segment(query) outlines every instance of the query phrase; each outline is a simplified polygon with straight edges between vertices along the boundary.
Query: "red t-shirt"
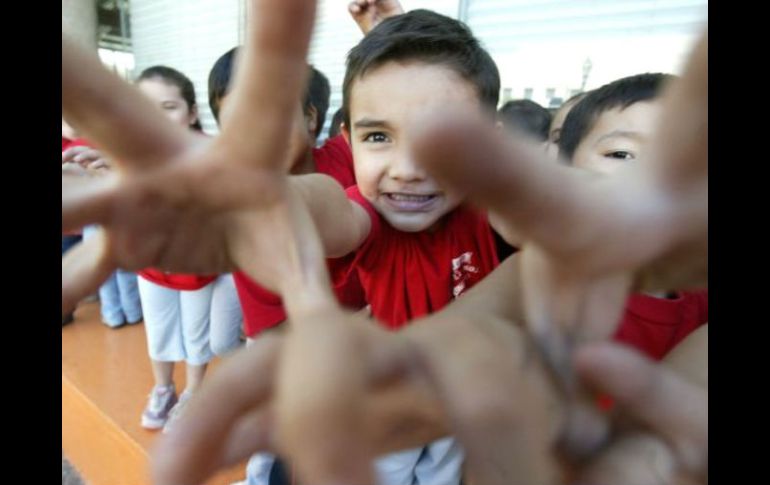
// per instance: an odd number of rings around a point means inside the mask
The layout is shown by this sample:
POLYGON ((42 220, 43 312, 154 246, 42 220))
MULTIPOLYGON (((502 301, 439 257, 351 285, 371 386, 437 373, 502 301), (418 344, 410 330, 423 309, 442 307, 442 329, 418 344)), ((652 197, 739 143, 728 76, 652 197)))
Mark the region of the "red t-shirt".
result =
MULTIPOLYGON (((244 331, 247 336, 252 337, 262 331, 280 324, 286 319, 286 313, 279 296, 263 288, 242 272, 234 272, 234 278, 244 317, 244 331)), ((327 140, 322 147, 313 149, 313 158, 317 172, 331 176, 345 188, 355 184, 355 179, 352 156, 349 146, 344 137, 340 135, 327 140)), ((356 309, 362 308, 366 303, 356 274, 352 274, 350 279, 340 278, 335 280, 334 290, 340 303, 346 307, 356 309)), ((339 268, 348 266, 352 255, 346 258, 330 259, 327 262, 331 274, 339 274, 339 268)))
MULTIPOLYGON (((614 336, 615 340, 626 344, 642 352, 648 357, 659 361, 691 332, 708 322, 708 290, 701 290, 689 292, 679 292, 676 299, 659 298, 643 294, 633 294, 628 298, 621 322, 614 336)), ((614 406, 614 400, 609 396, 601 394, 596 401, 599 408, 609 412, 614 406)))
POLYGON ((77 138, 73 140, 67 138, 62 135, 62 152, 69 148, 77 146, 92 146, 83 138, 77 138))
POLYGON ((675 299, 659 298, 643 294, 632 294, 627 301, 624 316, 614 338, 638 349, 654 360, 660 360, 675 346, 691 332, 708 321, 708 290, 688 292, 680 292, 675 299))
POLYGON ((153 268, 148 268, 137 272, 142 277, 154 283, 174 290, 191 291, 200 289, 217 279, 217 276, 188 274, 169 273, 153 268))
POLYGON ((325 174, 335 179, 345 188, 349 187, 356 184, 352 153, 349 145, 341 134, 327 140, 322 147, 313 149, 313 158, 317 173, 325 174))
POLYGON ((479 281, 494 269, 498 263, 492 231, 485 215, 465 206, 460 206, 443 217, 435 231, 403 232, 391 227, 361 194, 356 185, 347 189, 348 197, 362 206, 370 216, 371 230, 365 241, 355 252, 356 257, 351 268, 357 272, 373 315, 386 327, 393 330, 401 328, 410 320, 438 311, 479 281))

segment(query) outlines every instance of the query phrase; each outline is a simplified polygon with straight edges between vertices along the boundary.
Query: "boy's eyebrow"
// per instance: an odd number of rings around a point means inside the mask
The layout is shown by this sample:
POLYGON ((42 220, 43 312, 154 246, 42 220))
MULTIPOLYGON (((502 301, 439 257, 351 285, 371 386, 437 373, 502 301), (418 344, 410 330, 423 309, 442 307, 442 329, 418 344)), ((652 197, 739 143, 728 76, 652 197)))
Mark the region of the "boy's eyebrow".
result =
POLYGON ((633 131, 619 130, 615 130, 611 132, 601 136, 596 142, 597 144, 606 139, 620 137, 640 139, 643 138, 642 134, 638 132, 633 131))
POLYGON ((387 121, 368 118, 362 118, 354 123, 354 128, 387 128, 391 126, 386 122, 387 121))

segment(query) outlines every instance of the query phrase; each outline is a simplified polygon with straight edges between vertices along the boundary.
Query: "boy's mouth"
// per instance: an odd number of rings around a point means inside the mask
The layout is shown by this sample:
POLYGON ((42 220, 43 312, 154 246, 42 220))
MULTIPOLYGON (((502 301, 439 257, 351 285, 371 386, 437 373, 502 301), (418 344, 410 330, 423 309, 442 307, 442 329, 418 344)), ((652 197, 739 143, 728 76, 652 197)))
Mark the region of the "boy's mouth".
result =
POLYGON ((385 200, 389 206, 396 210, 411 212, 422 212, 431 210, 434 204, 438 199, 438 194, 419 194, 411 193, 392 192, 383 194, 385 200))

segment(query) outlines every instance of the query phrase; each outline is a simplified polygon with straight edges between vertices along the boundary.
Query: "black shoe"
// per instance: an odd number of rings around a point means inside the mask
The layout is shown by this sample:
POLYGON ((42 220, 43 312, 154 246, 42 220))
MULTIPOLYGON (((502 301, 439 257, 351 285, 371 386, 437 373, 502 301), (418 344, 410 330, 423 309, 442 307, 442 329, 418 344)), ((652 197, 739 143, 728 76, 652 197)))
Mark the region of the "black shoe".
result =
POLYGON ((62 326, 64 326, 73 322, 74 320, 74 313, 69 313, 69 314, 62 316, 62 326))

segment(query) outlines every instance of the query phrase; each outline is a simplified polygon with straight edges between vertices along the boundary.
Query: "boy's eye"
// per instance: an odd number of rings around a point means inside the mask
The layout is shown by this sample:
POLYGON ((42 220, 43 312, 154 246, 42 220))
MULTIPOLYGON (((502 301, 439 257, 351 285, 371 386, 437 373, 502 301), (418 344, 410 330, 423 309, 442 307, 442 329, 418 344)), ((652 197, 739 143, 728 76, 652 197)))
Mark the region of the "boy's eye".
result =
POLYGON ((636 157, 632 153, 627 151, 621 150, 612 151, 604 154, 604 156, 608 158, 627 160, 633 159, 636 157))
POLYGON ((170 103, 165 103, 162 105, 162 109, 167 110, 172 110, 176 109, 176 104, 170 103))
POLYGON ((389 138, 384 133, 380 132, 374 132, 369 134, 364 138, 365 143, 366 142, 383 143, 389 141, 389 138))

